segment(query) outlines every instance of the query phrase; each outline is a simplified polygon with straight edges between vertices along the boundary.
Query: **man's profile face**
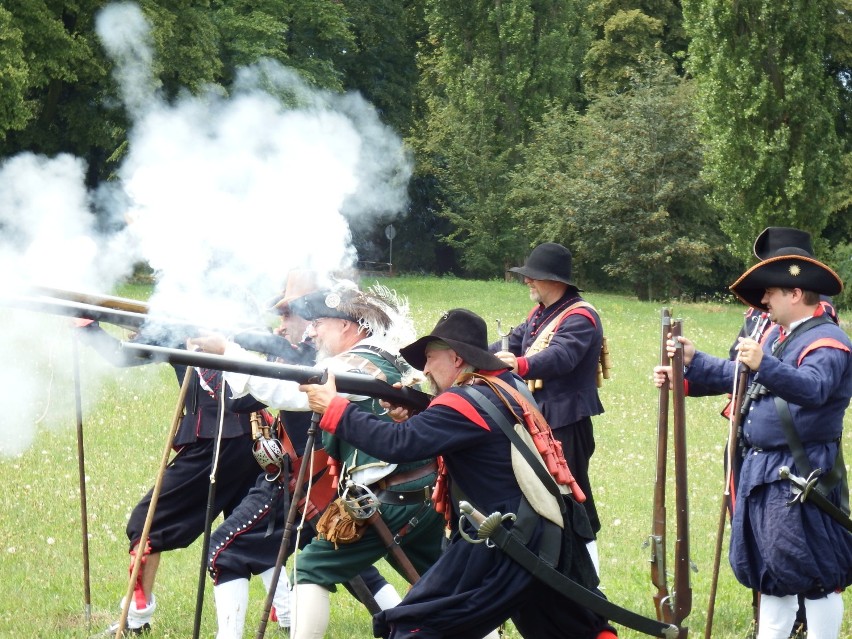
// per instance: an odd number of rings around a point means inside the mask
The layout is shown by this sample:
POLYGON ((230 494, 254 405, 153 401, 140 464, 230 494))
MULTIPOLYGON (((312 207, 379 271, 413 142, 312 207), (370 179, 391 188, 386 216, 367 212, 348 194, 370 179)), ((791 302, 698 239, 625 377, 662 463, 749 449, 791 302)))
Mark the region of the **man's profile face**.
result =
POLYGON ((565 290, 566 286, 560 282, 549 280, 540 280, 524 277, 524 284, 528 287, 530 299, 534 302, 543 304, 546 306, 552 303, 561 297, 565 290))
POLYGON ((338 355, 347 350, 344 344, 343 335, 345 329, 350 322, 346 320, 338 318, 317 318, 308 325, 307 335, 313 339, 317 349, 317 359, 319 360, 338 355))
POLYGON ((280 323, 278 328, 275 332, 279 335, 287 339, 294 344, 298 344, 302 339, 305 334, 306 330, 309 325, 308 321, 295 314, 290 312, 289 309, 285 309, 280 315, 280 323))
POLYGON ((761 301, 768 309, 770 319, 776 323, 786 327, 793 319, 790 313, 793 295, 788 291, 784 289, 776 287, 770 287, 765 290, 761 301))
POLYGON ((423 371, 436 393, 443 392, 452 386, 460 370, 458 366, 459 359, 455 351, 447 348, 431 348, 427 346, 425 355, 426 361, 423 371))

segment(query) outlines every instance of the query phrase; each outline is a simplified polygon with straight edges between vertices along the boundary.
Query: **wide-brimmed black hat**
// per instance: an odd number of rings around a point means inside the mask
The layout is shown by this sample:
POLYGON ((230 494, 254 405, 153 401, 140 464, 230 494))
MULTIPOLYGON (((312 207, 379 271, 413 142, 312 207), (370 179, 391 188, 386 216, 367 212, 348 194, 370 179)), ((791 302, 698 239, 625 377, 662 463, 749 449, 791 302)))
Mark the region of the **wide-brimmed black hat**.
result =
POLYGON ((768 227, 759 234, 754 243, 753 251, 755 256, 760 260, 764 260, 775 255, 780 255, 779 251, 784 248, 797 248, 805 251, 808 255, 813 256, 812 242, 810 233, 795 228, 785 227, 768 227))
POLYGON ((534 280, 549 280, 561 282, 577 288, 572 278, 572 255, 569 249, 559 244, 550 242, 541 244, 534 248, 526 260, 523 266, 511 268, 507 270, 534 280))
POLYGON ((448 345, 466 362, 479 370, 492 371, 509 368, 504 362, 488 351, 487 326, 483 319, 469 310, 460 308, 448 311, 439 320, 431 333, 400 349, 400 354, 415 368, 423 370, 426 363, 426 348, 430 342, 443 341, 448 345))
POLYGON ((843 284, 839 276, 829 267, 815 259, 805 250, 793 247, 782 247, 771 256, 748 269, 730 288, 734 295, 746 304, 764 311, 769 310, 761 301, 767 288, 797 288, 829 296, 837 295, 843 290, 843 284))

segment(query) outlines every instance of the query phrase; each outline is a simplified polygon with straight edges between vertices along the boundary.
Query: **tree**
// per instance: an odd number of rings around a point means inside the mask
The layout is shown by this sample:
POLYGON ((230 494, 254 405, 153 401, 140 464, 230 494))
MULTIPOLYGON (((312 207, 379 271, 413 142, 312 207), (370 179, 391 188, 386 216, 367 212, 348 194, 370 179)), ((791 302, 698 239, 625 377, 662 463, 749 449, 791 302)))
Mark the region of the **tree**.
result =
POLYGON ((32 105, 25 99, 29 80, 27 66, 25 62, 23 47, 23 34, 14 24, 13 15, 0 5, 0 142, 5 139, 6 131, 22 129, 32 116, 32 105))
POLYGON ((511 202, 518 207, 518 225, 525 225, 525 234, 539 241, 563 241, 573 249, 579 271, 588 283, 598 269, 620 287, 629 286, 640 299, 662 299, 708 289, 722 263, 718 260, 724 241, 703 199, 707 189, 701 179, 701 146, 697 135, 691 83, 676 76, 666 63, 644 68, 645 75, 634 77, 630 90, 596 100, 584 115, 553 110, 538 131, 537 139, 526 151, 527 162, 515 174, 511 202))
POLYGON ((829 33, 840 17, 836 1, 814 2, 799 0, 685 0, 684 14, 688 32, 691 36, 689 67, 698 82, 701 125, 707 148, 705 174, 712 187, 710 202, 722 215, 721 226, 731 240, 733 252, 744 261, 750 258, 753 239, 764 227, 772 225, 800 227, 818 235, 826 225, 832 194, 841 179, 839 160, 842 149, 835 116, 839 111, 838 86, 826 67, 830 49, 829 33))
POLYGON ((553 102, 564 106, 580 103, 579 72, 586 41, 574 0, 509 1, 460 3, 450 0, 427 0, 425 18, 429 31, 421 49, 421 84, 425 114, 411 141, 420 155, 418 171, 421 176, 434 176, 442 185, 440 211, 455 227, 445 240, 460 251, 462 264, 469 274, 493 277, 525 253, 528 245, 518 234, 504 198, 510 186, 507 176, 520 159, 519 148, 529 139, 531 127, 553 102))
POLYGON ((671 0, 593 0, 586 8, 586 20, 595 36, 585 56, 583 76, 584 89, 590 96, 629 89, 632 79, 643 66, 652 63, 667 63, 679 71, 687 46, 683 28, 682 15, 678 3, 671 0))

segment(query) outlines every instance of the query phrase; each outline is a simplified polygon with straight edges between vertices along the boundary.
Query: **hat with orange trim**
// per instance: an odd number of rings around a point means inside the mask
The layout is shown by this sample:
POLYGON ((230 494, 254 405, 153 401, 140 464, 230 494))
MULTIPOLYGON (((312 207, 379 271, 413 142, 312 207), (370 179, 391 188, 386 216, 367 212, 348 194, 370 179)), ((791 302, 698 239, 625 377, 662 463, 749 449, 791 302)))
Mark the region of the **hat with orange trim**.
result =
POLYGON ((798 247, 780 247, 765 259, 750 268, 729 287, 733 294, 744 303, 764 311, 769 310, 761 301, 767 288, 797 288, 829 296, 838 295, 843 289, 843 284, 838 274, 829 267, 817 260, 807 251, 798 247))

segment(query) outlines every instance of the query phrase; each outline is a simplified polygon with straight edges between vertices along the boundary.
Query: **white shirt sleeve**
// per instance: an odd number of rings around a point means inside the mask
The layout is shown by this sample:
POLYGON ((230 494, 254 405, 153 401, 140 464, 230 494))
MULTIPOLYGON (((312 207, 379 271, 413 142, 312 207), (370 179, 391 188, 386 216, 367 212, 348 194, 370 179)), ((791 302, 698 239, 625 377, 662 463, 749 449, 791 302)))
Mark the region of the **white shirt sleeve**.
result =
MULTIPOLYGON (((224 371, 223 375, 231 390, 233 399, 250 395, 270 408, 279 410, 302 411, 310 411, 307 394, 298 390, 299 384, 292 381, 224 371)), ((235 343, 229 342, 223 355, 236 359, 251 360, 253 356, 247 351, 235 343)), ((348 372, 345 363, 333 357, 318 362, 317 367, 324 370, 329 369, 335 372, 348 372)), ((343 397, 356 402, 368 398, 364 396, 338 393, 343 397)))
MULTIPOLYGON (((307 395, 298 389, 299 383, 291 381, 224 371, 223 375, 231 390, 233 399, 249 395, 271 408, 280 410, 303 411, 309 411, 307 395)), ((234 343, 229 342, 225 351, 225 356, 240 359, 250 360, 252 356, 245 349, 234 343)))

